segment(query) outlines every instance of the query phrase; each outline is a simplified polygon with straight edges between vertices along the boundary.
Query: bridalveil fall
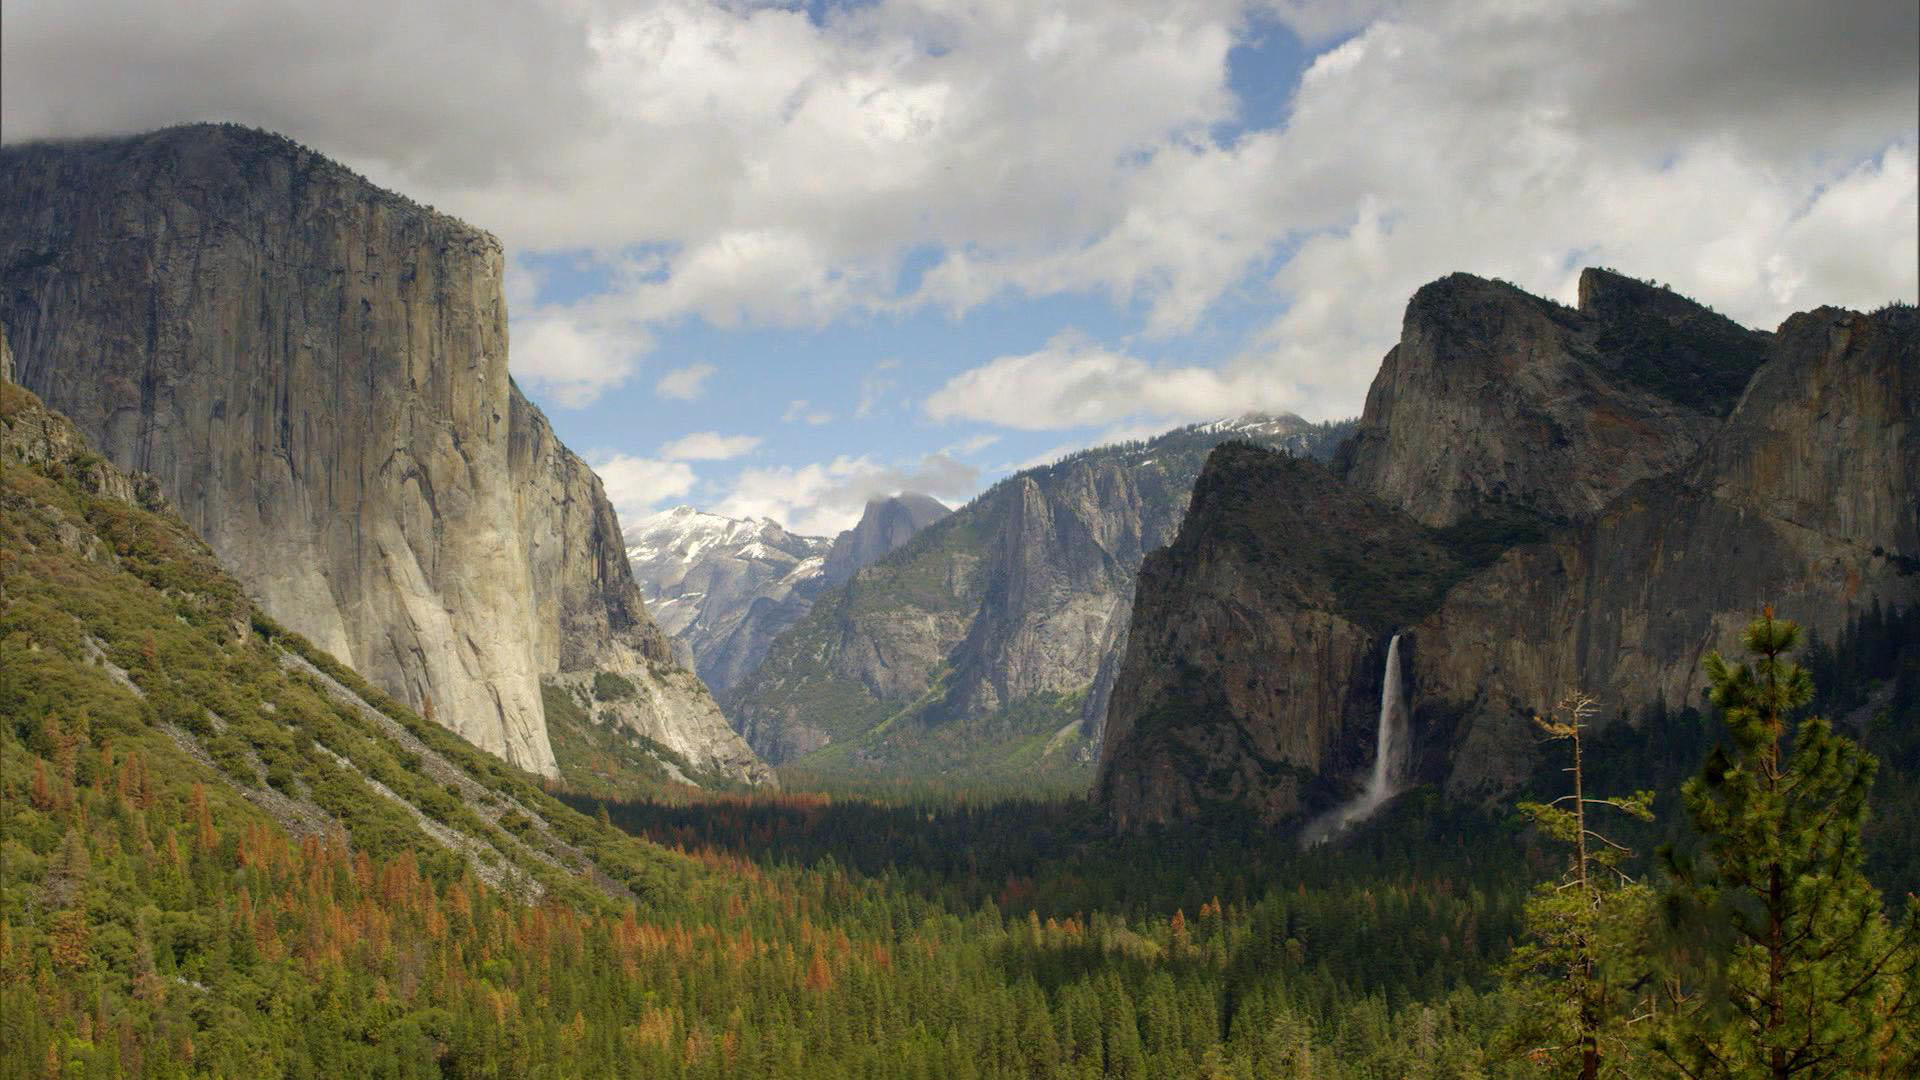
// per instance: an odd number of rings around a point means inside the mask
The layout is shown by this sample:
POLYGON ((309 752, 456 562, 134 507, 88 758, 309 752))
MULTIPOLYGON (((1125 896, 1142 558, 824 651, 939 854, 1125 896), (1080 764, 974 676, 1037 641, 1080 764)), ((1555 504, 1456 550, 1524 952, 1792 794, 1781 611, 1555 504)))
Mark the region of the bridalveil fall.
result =
POLYGON ((1398 791, 1406 771, 1410 738, 1399 654, 1400 634, 1394 634, 1390 641, 1386 657, 1377 727, 1375 757, 1365 787, 1357 797, 1316 819, 1302 831, 1302 846, 1312 846, 1369 817, 1398 791))

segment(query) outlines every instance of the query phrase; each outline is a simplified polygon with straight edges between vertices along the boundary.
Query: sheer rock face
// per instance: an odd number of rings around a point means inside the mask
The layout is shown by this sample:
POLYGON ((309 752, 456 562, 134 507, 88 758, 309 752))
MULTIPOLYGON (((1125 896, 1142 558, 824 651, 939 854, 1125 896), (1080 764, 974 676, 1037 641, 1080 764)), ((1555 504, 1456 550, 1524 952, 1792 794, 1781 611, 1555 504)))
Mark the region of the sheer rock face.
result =
POLYGON ((624 571, 616 523, 591 473, 560 445, 508 380, 502 248, 492 236, 391 194, 285 139, 230 127, 194 126, 125 139, 16 146, 0 151, 0 318, 13 338, 18 379, 64 413, 117 466, 150 473, 267 612, 480 746, 536 772, 554 772, 538 688, 539 676, 584 663, 643 668, 658 640, 624 571))
POLYGON ((1466 797, 1510 791, 1533 767, 1528 718, 1574 686, 1599 696, 1607 719, 1655 704, 1698 704, 1705 653, 1728 647, 1765 602, 1830 639, 1869 606, 1920 603, 1920 432, 1920 319, 1910 307, 1863 315, 1828 308, 1792 317, 1772 336, 1730 331, 1703 308, 1618 275, 1588 272, 1578 315, 1500 287, 1454 277, 1423 290, 1410 307, 1407 334, 1377 377, 1359 437, 1343 451, 1339 493, 1277 460, 1211 461, 1179 540, 1147 561, 1111 711, 1097 795, 1122 827, 1194 815, 1213 805, 1230 805, 1268 817, 1334 802, 1372 760, 1371 714, 1386 637, 1403 632, 1419 777, 1466 797), (1353 500, 1418 519, 1424 530, 1371 558, 1404 564, 1437 543, 1420 589, 1373 589, 1406 601, 1384 618, 1354 619, 1352 603, 1271 583, 1337 577, 1308 539, 1315 531, 1355 535, 1353 500), (1643 455, 1601 436, 1629 404, 1646 438, 1643 455), (1447 323, 1420 313, 1436 305, 1464 291, 1476 314, 1447 323), (1278 504, 1310 506, 1299 526, 1276 524, 1278 504), (1232 482, 1245 498, 1203 500, 1200 492, 1232 482))
POLYGON ((1380 636, 1432 601, 1444 580, 1458 572, 1457 560, 1420 523, 1355 491, 1317 463, 1243 446, 1216 449, 1196 485, 1191 509, 1173 545, 1150 554, 1141 573, 1129 640, 1109 707, 1095 795, 1121 829, 1168 822, 1224 806, 1253 813, 1267 825, 1302 808, 1319 776, 1365 767, 1385 645, 1380 636))
POLYGON ((1572 685, 1597 695, 1615 714, 1654 703, 1697 704, 1705 684, 1700 661, 1713 649, 1727 649, 1764 603, 1832 640, 1851 618, 1875 604, 1904 606, 1920 601, 1920 577, 1915 526, 1920 519, 1920 431, 1920 322, 1911 309, 1864 315, 1827 308, 1790 317, 1775 336, 1769 357, 1724 425, 1685 469, 1630 489, 1589 524, 1559 532, 1548 543, 1518 548, 1452 592, 1441 609, 1417 628, 1425 646, 1412 664, 1415 693, 1464 705, 1470 718, 1448 784, 1457 793, 1502 791, 1528 768, 1531 741, 1523 720, 1572 685))
POLYGON ((1766 336, 1747 331, 1679 297, 1604 271, 1590 270, 1582 277, 1580 310, 1568 309, 1503 284, 1458 273, 1421 288, 1407 307, 1401 342, 1388 353, 1370 390, 1357 437, 1343 452, 1342 466, 1350 482, 1432 526, 1453 525, 1489 503, 1520 504, 1558 520, 1588 518, 1637 480, 1668 473, 1690 459, 1763 355, 1766 336), (1685 377, 1675 368, 1704 368, 1699 377, 1685 377))
MULTIPOLYGON (((4 327, 0 325, 0 459, 27 465, 54 466, 68 471, 95 495, 157 511, 170 509, 151 476, 127 473, 98 457, 69 420, 14 383, 11 350, 4 327)), ((83 553, 90 557, 114 557, 101 546, 97 552, 91 542, 79 540, 83 531, 72 528, 69 535, 89 549, 83 553)))
POLYGON ((1920 434, 1913 429, 1920 414, 1920 362, 1913 309, 1888 309, 1871 317, 1824 307, 1789 319, 1777 330, 1773 361, 1753 380, 1731 420, 1693 471, 1693 482, 1718 498, 1818 533, 1898 553, 1920 554, 1920 512, 1915 512, 1920 473, 1920 434))

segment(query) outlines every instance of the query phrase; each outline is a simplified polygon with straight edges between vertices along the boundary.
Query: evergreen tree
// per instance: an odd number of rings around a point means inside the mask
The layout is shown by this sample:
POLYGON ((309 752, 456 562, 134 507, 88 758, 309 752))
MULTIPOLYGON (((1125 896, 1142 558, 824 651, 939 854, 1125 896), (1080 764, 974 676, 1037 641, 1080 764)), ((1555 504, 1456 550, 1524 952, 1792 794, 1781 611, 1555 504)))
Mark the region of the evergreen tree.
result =
POLYGON ((1912 990, 1915 921, 1911 902, 1904 932, 1895 934, 1862 867, 1860 835, 1877 762, 1818 715, 1791 724, 1792 714, 1812 700, 1813 683, 1807 670, 1786 658, 1800 640, 1797 624, 1775 619, 1770 606, 1743 635, 1750 663, 1730 663, 1716 652, 1706 659, 1711 698, 1725 722, 1731 745, 1716 749, 1682 794, 1703 846, 1698 861, 1668 855, 1674 883, 1668 907, 1677 924, 1719 929, 1696 962, 1681 971, 1690 990, 1654 1041, 1656 1049, 1688 1077, 1913 1076, 1912 1028, 1920 1023, 1912 990))
POLYGON ((1550 719, 1533 720, 1549 739, 1570 744, 1572 791, 1547 803, 1522 802, 1520 808, 1544 834, 1570 847, 1567 871, 1556 881, 1541 884, 1524 909, 1529 940, 1516 949, 1507 967, 1525 1004, 1510 1035, 1521 1040, 1527 1060, 1562 1075, 1574 1064, 1582 1080, 1608 1075, 1637 1075, 1638 1042, 1631 1031, 1642 1018, 1648 978, 1637 947, 1653 903, 1651 890, 1619 868, 1630 850, 1590 827, 1588 808, 1609 807, 1642 821, 1651 820, 1651 790, 1615 798, 1590 796, 1586 790, 1582 740, 1597 702, 1576 690, 1563 700, 1550 719))

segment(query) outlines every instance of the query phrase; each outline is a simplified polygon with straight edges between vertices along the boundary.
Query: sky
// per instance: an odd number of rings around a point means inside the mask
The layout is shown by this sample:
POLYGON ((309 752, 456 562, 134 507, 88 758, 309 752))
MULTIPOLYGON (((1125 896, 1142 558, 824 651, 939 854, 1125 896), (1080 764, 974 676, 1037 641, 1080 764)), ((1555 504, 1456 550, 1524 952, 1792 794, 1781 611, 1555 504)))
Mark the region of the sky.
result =
POLYGON ((568 443, 596 466, 625 522, 681 502, 824 535, 852 525, 867 497, 911 488, 957 504, 1007 472, 1083 447, 1256 409, 1329 419, 1356 415, 1414 288, 1457 269, 1505 280, 1568 303, 1587 264, 1664 282, 1749 325, 1770 329, 1792 312, 1827 303, 1866 309, 1920 294, 1920 6, 1906 0, 1334 0, 815 0, 803 3, 684 0, 222 0, 6 0, 0 11, 0 139, 104 134, 223 119, 280 131, 395 189, 496 233, 507 247, 512 371, 568 443))

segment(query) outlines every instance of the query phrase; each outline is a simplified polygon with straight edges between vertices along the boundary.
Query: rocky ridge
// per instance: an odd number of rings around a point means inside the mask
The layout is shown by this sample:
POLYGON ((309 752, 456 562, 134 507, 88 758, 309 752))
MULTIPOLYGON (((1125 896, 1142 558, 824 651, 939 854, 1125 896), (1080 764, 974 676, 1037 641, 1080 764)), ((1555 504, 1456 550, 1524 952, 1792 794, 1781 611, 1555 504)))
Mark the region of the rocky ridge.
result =
POLYGON ((1902 306, 1867 315, 1827 308, 1791 317, 1773 335, 1744 331, 1685 299, 1606 271, 1585 273, 1577 311, 1460 274, 1424 288, 1409 305, 1403 339, 1382 365, 1357 434, 1328 476, 1307 475, 1282 458, 1221 452, 1208 465, 1182 537, 1143 572, 1135 639, 1121 668, 1096 795, 1123 827, 1191 817, 1217 807, 1250 808, 1268 822, 1336 801, 1369 760, 1385 637, 1399 631, 1414 711, 1415 775, 1465 798, 1511 790, 1533 767, 1526 718, 1575 685, 1601 697, 1608 719, 1653 705, 1697 702, 1703 654, 1728 643, 1765 601, 1830 637, 1874 603, 1900 607, 1920 600, 1915 416, 1920 414, 1915 311, 1902 306), (1370 622, 1338 595, 1342 568, 1328 565, 1298 529, 1273 524, 1279 505, 1304 505, 1307 522, 1344 519, 1343 532, 1379 535, 1394 518, 1419 527, 1376 555, 1399 574, 1424 562, 1409 602, 1370 622), (1262 497, 1203 500, 1198 493, 1230 483, 1262 497), (1220 687, 1214 699, 1195 700, 1191 686, 1220 687), (1300 578, 1324 590, 1275 587, 1300 578))
POLYGON ((952 512, 948 507, 929 496, 908 492, 869 500, 855 526, 835 537, 825 557, 822 573, 823 583, 829 587, 844 583, 861 569, 879 560, 906 543, 921 531, 952 512))
MULTIPOLYGON (((508 379, 502 248, 492 236, 385 191, 288 139, 229 126, 196 125, 128 138, 11 146, 0 151, 0 320, 14 340, 16 378, 64 412, 116 466, 148 473, 267 612, 478 745, 534 772, 554 775, 539 679, 602 667, 649 681, 672 660, 630 577, 613 512, 592 472, 553 438, 549 425, 508 379)), ((659 686, 684 747, 748 780, 758 768, 695 681, 659 686)))

